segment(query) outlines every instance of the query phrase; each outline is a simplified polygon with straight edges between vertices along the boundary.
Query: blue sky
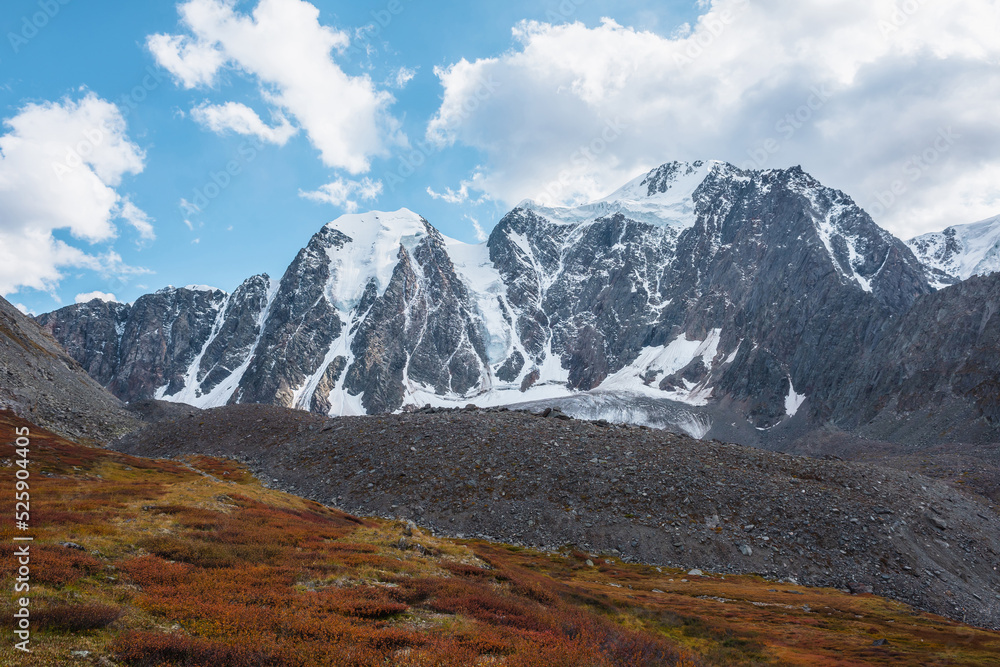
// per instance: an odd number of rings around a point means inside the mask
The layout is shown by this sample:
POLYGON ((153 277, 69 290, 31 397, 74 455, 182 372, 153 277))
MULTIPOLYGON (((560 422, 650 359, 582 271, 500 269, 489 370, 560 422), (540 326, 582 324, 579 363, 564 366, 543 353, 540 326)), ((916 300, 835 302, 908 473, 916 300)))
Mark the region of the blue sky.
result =
POLYGON ((252 273, 279 274, 320 226, 350 210, 411 208, 450 236, 471 242, 488 230, 523 197, 568 204, 607 194, 645 169, 673 159, 725 159, 754 169, 802 165, 822 180, 855 196, 886 228, 903 237, 1000 213, 1000 134, 994 116, 979 111, 997 107, 997 3, 960 0, 945 18, 933 7, 898 16, 893 3, 846 0, 811 8, 781 0, 508 2, 504 3, 299 0, 147 2, 7 0, 0 11, 0 150, 0 288, 8 299, 38 313, 71 303, 81 294, 111 293, 124 302, 166 285, 208 284, 231 290, 252 273), (82 143, 86 152, 81 169, 61 158, 82 143), (111 128, 90 147, 90 125, 111 128))

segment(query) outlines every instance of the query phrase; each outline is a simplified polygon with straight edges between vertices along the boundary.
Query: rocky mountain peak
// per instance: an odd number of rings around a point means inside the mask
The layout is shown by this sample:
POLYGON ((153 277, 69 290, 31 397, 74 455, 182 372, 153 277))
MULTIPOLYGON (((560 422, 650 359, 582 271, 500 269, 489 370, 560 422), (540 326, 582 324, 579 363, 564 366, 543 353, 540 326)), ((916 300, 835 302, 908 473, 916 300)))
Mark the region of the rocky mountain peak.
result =
POLYGON ((374 281, 375 289, 382 294, 388 285, 399 258, 399 251, 401 247, 412 253, 418 244, 431 233, 432 229, 422 217, 406 208, 395 212, 373 212, 346 215, 326 225, 320 234, 331 239, 323 247, 326 256, 316 260, 328 262, 331 276, 327 298, 344 311, 348 311, 360 302, 370 282, 374 281))
MULTIPOLYGON (((606 198, 607 201, 631 200, 638 200, 644 198, 650 198, 665 194, 685 180, 701 182, 711 170, 722 163, 711 161, 707 163, 702 161, 697 161, 693 163, 681 162, 673 162, 662 165, 633 180, 606 198)), ((689 194, 694 190, 690 189, 689 194)))
POLYGON ((658 226, 668 226, 681 229, 694 225, 694 195, 698 188, 711 174, 736 168, 725 163, 714 161, 706 162, 698 161, 693 163, 679 162, 668 163, 634 179, 608 196, 590 203, 574 207, 546 206, 530 200, 523 201, 515 210, 530 210, 551 222, 559 224, 580 224, 599 218, 621 214, 631 219, 658 226))
POLYGON ((140 298, 133 307, 72 306, 45 317, 46 325, 92 373, 124 400, 154 397, 208 407, 230 403, 268 403, 333 415, 390 412, 417 405, 504 405, 546 401, 573 401, 594 418, 609 410, 627 420, 671 426, 700 437, 709 434, 745 442, 791 423, 822 421, 842 411, 841 389, 857 361, 878 342, 889 324, 931 291, 924 268, 906 245, 881 228, 848 195, 824 186, 800 167, 762 171, 742 170, 726 162, 671 162, 640 176, 604 199, 579 207, 548 207, 526 201, 502 218, 485 244, 464 244, 444 236, 412 210, 346 215, 324 226, 298 254, 279 281, 253 277, 233 294, 182 288, 140 298))

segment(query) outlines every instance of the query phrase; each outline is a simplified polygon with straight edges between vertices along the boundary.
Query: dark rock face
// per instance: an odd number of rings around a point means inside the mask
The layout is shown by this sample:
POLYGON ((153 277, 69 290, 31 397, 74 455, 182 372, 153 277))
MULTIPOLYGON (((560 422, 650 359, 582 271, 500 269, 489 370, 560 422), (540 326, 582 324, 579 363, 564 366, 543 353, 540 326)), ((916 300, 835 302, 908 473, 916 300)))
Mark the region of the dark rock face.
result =
POLYGON ((400 248, 399 259, 388 287, 383 295, 374 302, 368 316, 360 325, 352 346, 352 351, 358 360, 348 370, 345 387, 354 396, 362 395, 365 408, 373 413, 390 411, 403 403, 403 374, 406 367, 406 340, 413 332, 409 329, 406 315, 418 291, 418 280, 406 249, 400 248))
MULTIPOLYGON (((729 304, 724 317, 731 318, 743 340, 733 364, 725 372, 718 385, 722 393, 748 403, 747 414, 756 427, 773 427, 785 412, 783 402, 791 386, 812 400, 814 410, 821 411, 828 394, 887 319, 906 310, 916 297, 929 292, 920 267, 904 245, 880 229, 843 194, 824 189, 799 170, 771 172, 742 186, 743 193, 728 193, 725 181, 708 181, 703 187, 712 194, 705 200, 713 207, 705 212, 706 230, 700 237, 715 237, 719 250, 710 264, 708 284, 723 292, 729 304), (719 202, 736 202, 730 207, 719 202)), ((695 309, 708 312, 722 310, 722 305, 695 302, 695 309)))
POLYGON ((109 303, 96 299, 88 303, 72 307, 73 317, 62 317, 59 312, 42 315, 37 318, 38 324, 48 331, 84 369, 94 379, 106 386, 114 381, 119 364, 121 338, 131 309, 127 304, 109 303))
POLYGON ((330 414, 333 409, 333 406, 329 398, 331 392, 335 389, 347 366, 348 361, 346 357, 338 356, 331 363, 327 368, 320 382, 317 386, 317 390, 313 397, 310 407, 310 411, 321 414, 330 414))
POLYGON ((553 272, 558 268, 562 245, 566 235, 566 231, 555 227, 531 211, 517 209, 505 217, 492 232, 488 242, 490 259, 500 273, 507 288, 507 301, 516 312, 512 325, 517 338, 535 363, 540 363, 544 358, 545 347, 549 337, 546 330, 549 324, 543 305, 543 276, 553 272))
POLYGON ((228 375, 228 367, 240 365, 256 340, 255 320, 260 316, 262 298, 267 296, 267 276, 250 278, 231 297, 218 290, 172 288, 141 297, 132 306, 94 302, 66 308, 39 317, 38 322, 69 350, 72 357, 83 359, 91 375, 103 383, 118 397, 128 401, 153 399, 161 388, 167 394, 175 394, 188 386, 192 371, 206 394, 228 375))
POLYGON ((660 272, 673 263, 675 250, 675 231, 630 221, 620 214, 596 221, 568 250, 561 273, 547 294, 543 304, 550 316, 554 354, 560 353, 571 372, 571 385, 578 389, 592 389, 602 382, 609 371, 618 370, 629 363, 646 344, 655 320, 656 309, 675 295, 666 290, 660 272), (652 286, 660 286, 659 294, 652 286))
POLYGON ((448 254, 443 237, 426 222, 426 235, 414 249, 412 255, 404 248, 400 248, 397 265, 386 292, 374 301, 368 315, 360 325, 352 347, 356 360, 349 370, 345 386, 352 395, 362 395, 362 405, 371 413, 394 411, 403 405, 405 384, 412 382, 440 395, 463 395, 481 385, 489 372, 482 325, 476 315, 468 289, 459 277, 448 254))
POLYGON ((307 378, 319 371, 327 351, 340 335, 344 325, 335 307, 324 295, 325 286, 335 277, 327 254, 329 250, 342 248, 351 240, 338 230, 323 228, 299 253, 282 278, 252 360, 234 396, 236 403, 271 403, 286 407, 298 407, 295 392, 307 378))
POLYGON ((253 277, 244 282, 229 298, 217 321, 212 340, 207 346, 198 370, 197 380, 203 393, 210 393, 239 369, 251 355, 261 335, 261 322, 267 308, 271 281, 266 274, 253 277))
POLYGON ((224 292, 183 289, 165 290, 139 298, 129 311, 118 348, 118 370, 108 386, 112 393, 126 401, 136 398, 153 398, 160 387, 165 387, 168 394, 178 391, 184 387, 187 370, 210 339, 215 320, 226 298, 224 292))
POLYGON ((584 324, 577 330, 577 334, 571 342, 567 352, 563 357, 570 369, 569 378, 569 386, 573 389, 589 390, 599 386, 603 380, 607 378, 608 370, 605 339, 599 330, 590 325, 584 324))
MULTIPOLYGON (((249 279, 234 295, 176 290, 144 297, 133 306, 74 306, 41 319, 82 364, 123 399, 163 397, 209 407, 230 403, 268 403, 332 414, 389 412, 430 400, 462 404, 502 390, 505 402, 562 392, 610 391, 699 406, 718 401, 758 429, 770 429, 789 420, 802 407, 812 423, 841 422, 874 394, 850 390, 859 362, 884 349, 898 320, 932 293, 927 271, 908 246, 881 229, 846 194, 826 188, 801 170, 744 171, 725 163, 665 164, 602 201, 575 209, 554 209, 526 203, 502 218, 484 246, 466 246, 442 237, 427 221, 407 211, 347 216, 318 232, 273 289, 266 276, 249 279)), ((959 365, 941 371, 969 394, 980 392, 979 409, 989 413, 988 382, 959 365)), ((922 399, 901 382, 878 390, 909 405, 922 399)))
POLYGON ((859 359, 849 379, 839 390, 834 414, 846 429, 860 429, 885 439, 894 439, 908 431, 911 437, 917 425, 935 426, 957 440, 995 442, 1000 440, 1000 273, 984 277, 974 277, 918 300, 913 308, 886 330, 876 345, 859 359))
POLYGON ((433 388, 437 394, 465 394, 479 386, 488 367, 483 324, 477 318, 468 289, 457 274, 441 235, 428 224, 428 237, 417 246, 414 257, 422 269, 422 290, 424 303, 420 306, 417 322, 422 322, 419 340, 414 341, 408 375, 410 379, 433 388))

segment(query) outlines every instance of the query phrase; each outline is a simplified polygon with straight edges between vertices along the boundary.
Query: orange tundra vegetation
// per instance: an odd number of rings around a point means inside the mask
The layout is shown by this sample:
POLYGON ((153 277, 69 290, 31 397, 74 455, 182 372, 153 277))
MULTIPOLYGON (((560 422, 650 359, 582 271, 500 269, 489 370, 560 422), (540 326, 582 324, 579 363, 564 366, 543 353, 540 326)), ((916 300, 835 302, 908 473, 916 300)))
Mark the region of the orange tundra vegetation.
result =
MULTIPOLYGON (((689 576, 678 570, 634 565, 569 549, 548 553, 483 542, 442 539, 418 530, 403 538, 401 523, 354 517, 316 503, 262 487, 239 464, 202 457, 154 462, 77 444, 32 427, 32 648, 31 657, 15 651, 8 640, 0 648, 3 665, 99 664, 135 667, 184 666, 189 667, 542 665, 576 667, 667 665, 1000 665, 1000 635, 922 613, 881 598, 777 584, 754 577, 689 576)), ((11 618, 14 606, 11 549, 4 549, 4 617, 11 618)), ((14 429, 26 422, 0 411, 0 444, 13 442, 14 429)), ((4 519, 0 539, 10 545, 14 527, 4 519)), ((5 452, 0 458, 10 480, 12 458, 5 452)))

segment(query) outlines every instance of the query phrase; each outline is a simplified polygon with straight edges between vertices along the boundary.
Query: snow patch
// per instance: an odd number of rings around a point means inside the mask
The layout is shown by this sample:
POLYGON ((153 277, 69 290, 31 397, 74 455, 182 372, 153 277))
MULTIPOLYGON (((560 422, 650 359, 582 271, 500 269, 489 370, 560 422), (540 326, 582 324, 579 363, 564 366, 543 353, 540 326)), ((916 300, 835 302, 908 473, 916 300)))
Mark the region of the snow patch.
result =
POLYGON ((785 399, 785 411, 788 416, 792 417, 796 415, 799 409, 807 399, 807 396, 798 394, 797 393, 794 388, 791 378, 789 376, 789 392, 785 399))
POLYGON ((743 341, 742 339, 733 351, 726 359, 723 363, 727 365, 733 363, 736 359, 742 346, 743 341))
POLYGON ((327 291, 327 298, 334 307, 343 312, 349 312, 359 303, 371 279, 375 280, 379 295, 383 294, 397 265, 400 245, 411 253, 418 244, 428 233, 422 217, 405 208, 392 213, 376 212, 346 215, 328 224, 326 228, 338 230, 352 240, 341 247, 331 246, 327 251, 332 279, 327 291))
MULTIPOLYGON (((841 274, 856 281, 864 291, 871 293, 873 289, 870 280, 858 274, 855 268, 855 260, 859 256, 855 248, 856 239, 844 235, 837 223, 839 219, 848 208, 842 204, 833 204, 822 217, 815 218, 815 224, 821 240, 826 248, 832 262, 841 274), (849 260, 847 267, 842 266, 834 250, 833 238, 838 236, 844 239, 848 248, 849 260)), ((822 210, 814 192, 807 190, 803 193, 811 200, 814 212, 822 210)))
POLYGON ((494 266, 489 256, 489 250, 485 243, 474 245, 467 244, 445 237, 445 243, 456 270, 474 300, 487 342, 487 357, 491 365, 503 362, 512 351, 513 333, 505 317, 502 304, 506 302, 507 288, 500 274, 494 266))
POLYGON ((707 384, 686 386, 686 391, 663 392, 656 384, 664 377, 672 375, 685 368, 692 362, 700 358, 707 369, 711 369, 718 352, 722 330, 716 329, 711 331, 704 341, 689 340, 682 335, 666 346, 644 348, 633 363, 611 376, 600 386, 600 390, 630 393, 660 398, 664 398, 696 406, 706 405, 711 397, 712 389, 707 384), (644 378, 651 374, 655 376, 651 383, 647 384, 644 378))

